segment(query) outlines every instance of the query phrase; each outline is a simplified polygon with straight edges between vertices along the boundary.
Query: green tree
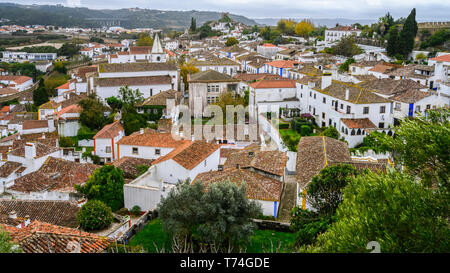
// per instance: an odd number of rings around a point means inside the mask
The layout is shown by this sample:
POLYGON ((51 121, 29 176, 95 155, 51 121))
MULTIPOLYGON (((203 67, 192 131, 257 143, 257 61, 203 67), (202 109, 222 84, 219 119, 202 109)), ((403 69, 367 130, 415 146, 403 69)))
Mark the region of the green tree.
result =
POLYGON ((378 175, 370 172, 366 175, 355 178, 344 190, 344 200, 337 210, 337 219, 325 233, 319 235, 315 244, 304 249, 309 252, 370 252, 366 248, 367 244, 372 241, 379 242, 382 253, 391 252, 450 252, 450 230, 447 223, 448 209, 448 203, 444 207, 432 190, 424 187, 415 181, 415 178, 403 173, 394 171, 378 175))
POLYGON ((353 35, 349 36, 348 36, 341 38, 337 44, 333 47, 332 46, 333 54, 340 55, 348 57, 351 57, 358 54, 362 53, 361 47, 360 49, 356 44, 355 38, 353 35))
POLYGON ((143 128, 147 127, 147 121, 143 114, 138 114, 136 108, 136 104, 143 101, 142 93, 137 89, 133 90, 127 86, 119 88, 119 101, 122 106, 122 121, 123 125, 126 135, 129 135, 143 128))
POLYGON ((97 200, 90 200, 85 203, 77 213, 76 218, 77 222, 81 227, 83 229, 89 231, 94 230, 98 230, 109 226, 113 221, 113 217, 112 213, 111 208, 101 201, 97 200))
POLYGON ((427 38, 421 43, 420 48, 423 49, 427 48, 428 47, 433 47, 441 45, 450 40, 450 29, 442 29, 435 32, 435 33, 427 38))
POLYGON ((39 82, 38 88, 37 89, 33 91, 33 99, 34 105, 38 107, 39 106, 49 101, 49 96, 47 90, 44 85, 44 81, 42 78, 39 82))
POLYGON ((398 31, 397 26, 393 26, 389 31, 389 38, 387 43, 386 50, 389 56, 394 56, 398 53, 399 47, 399 35, 398 31))
POLYGON ((139 38, 136 44, 138 46, 152 46, 153 44, 153 40, 148 33, 140 33, 139 38))
POLYGON ((248 200, 245 188, 245 186, 238 187, 236 184, 229 182, 219 182, 211 184, 206 192, 205 186, 200 181, 190 185, 188 180, 177 185, 177 189, 170 192, 168 196, 161 201, 158 207, 159 215, 163 225, 164 230, 176 238, 186 238, 197 246, 201 243, 213 244, 222 251, 230 247, 235 250, 249 242, 249 238, 255 228, 255 224, 250 220, 262 213, 260 205, 253 201, 248 200))
POLYGON ((58 55, 61 56, 66 56, 70 58, 71 57, 77 54, 81 48, 80 46, 74 43, 64 43, 58 50, 58 55))
POLYGON ((106 109, 102 102, 94 95, 90 95, 89 97, 78 102, 78 103, 82 108, 80 115, 80 120, 81 124, 93 130, 99 130, 105 125, 106 119, 104 115, 104 112, 106 109))
POLYGON ((296 233, 295 246, 299 247, 300 246, 309 245, 314 243, 318 235, 325 232, 330 227, 332 222, 335 220, 335 216, 320 216, 317 212, 306 210, 296 206, 292 210, 290 222, 290 229, 296 233))
POLYGON ((192 17, 191 20, 190 31, 193 33, 195 33, 197 29, 196 24, 196 19, 192 17))
POLYGON ((74 147, 75 145, 74 141, 70 137, 66 137, 60 136, 59 141, 59 146, 62 147, 74 147))
POLYGON ((239 43, 239 42, 236 38, 232 37, 229 37, 225 43, 225 44, 227 47, 235 45, 239 43))
POLYGON ((319 215, 329 216, 334 215, 337 208, 342 202, 342 191, 346 186, 358 173, 356 169, 350 165, 344 164, 340 164, 338 165, 330 166, 321 170, 319 174, 313 177, 311 182, 307 188, 307 200, 311 207, 315 209, 319 215))
POLYGON ((325 136, 336 139, 339 139, 340 135, 340 134, 336 128, 332 126, 328 126, 330 127, 326 127, 326 129, 320 134, 323 136, 325 136))
POLYGON ((124 180, 123 175, 123 171, 119 168, 117 168, 112 165, 106 165, 94 171, 84 185, 75 185, 75 189, 80 193, 85 195, 89 200, 93 199, 102 201, 107 205, 114 211, 115 211, 123 207, 124 202, 123 191, 124 180))
POLYGON ((394 152, 395 163, 404 165, 407 172, 419 177, 429 186, 433 185, 440 186, 450 192, 450 186, 448 176, 450 172, 450 153, 449 149, 450 145, 450 109, 442 108, 444 109, 429 110, 426 117, 422 116, 410 119, 404 119, 400 126, 394 128, 395 137, 386 137, 382 140, 384 145, 391 148, 394 152))
POLYGON ((114 110, 112 111, 117 111, 121 109, 122 107, 122 103, 118 98, 113 96, 114 97, 108 97, 106 101, 109 106, 114 110))
POLYGON ((142 102, 143 100, 143 96, 139 89, 132 89, 127 86, 119 88, 119 100, 122 104, 122 108, 131 107, 135 107, 137 103, 142 102))
POLYGON ((22 251, 19 246, 12 241, 11 238, 7 232, 3 230, 1 224, 0 226, 0 253, 21 253, 22 251))
POLYGON ((351 64, 357 62, 353 59, 355 58, 348 58, 346 61, 339 66, 339 71, 345 73, 343 72, 348 72, 349 70, 350 63, 351 64))
POLYGON ((414 8, 406 19, 406 20, 401 31, 399 35, 399 53, 403 55, 405 59, 406 59, 409 53, 411 53, 414 47, 414 40, 417 34, 418 28, 416 20, 415 21, 416 12, 415 8, 414 8))

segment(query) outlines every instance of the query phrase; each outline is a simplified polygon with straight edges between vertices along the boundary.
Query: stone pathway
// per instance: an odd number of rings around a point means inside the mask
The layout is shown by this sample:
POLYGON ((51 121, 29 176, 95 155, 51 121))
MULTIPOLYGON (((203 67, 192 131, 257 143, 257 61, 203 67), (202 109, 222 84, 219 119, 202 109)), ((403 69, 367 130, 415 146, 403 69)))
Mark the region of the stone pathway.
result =
POLYGON ((290 222, 290 214, 292 210, 293 207, 295 206, 297 185, 296 182, 295 175, 286 175, 285 180, 285 185, 281 196, 279 212, 278 219, 279 222, 290 222))

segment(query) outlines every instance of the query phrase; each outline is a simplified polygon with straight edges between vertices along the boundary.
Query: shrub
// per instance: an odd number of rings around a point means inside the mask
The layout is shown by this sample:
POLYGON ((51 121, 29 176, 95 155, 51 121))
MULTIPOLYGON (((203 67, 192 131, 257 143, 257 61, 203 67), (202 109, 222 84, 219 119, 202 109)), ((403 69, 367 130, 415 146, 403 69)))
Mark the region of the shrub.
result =
POLYGON ((125 208, 122 208, 115 212, 117 214, 123 216, 129 215, 129 211, 128 209, 124 207, 125 208))
POLYGON ((279 129, 289 129, 289 123, 279 123, 279 129))
POLYGON ((68 137, 60 137, 59 140, 59 146, 62 147, 74 147, 75 145, 74 140, 73 142, 72 138, 68 137))
POLYGON ((139 216, 141 213, 141 208, 137 205, 133 206, 133 207, 130 212, 134 215, 137 216, 139 216))
POLYGON ((115 211, 123 207, 124 200, 123 193, 123 184, 124 186, 123 172, 120 168, 116 168, 111 165, 106 165, 101 168, 94 170, 94 171, 84 185, 75 185, 75 189, 80 193, 86 195, 88 199, 95 199, 100 200, 104 202, 115 211))
POLYGON ((310 126, 306 125, 302 125, 300 128, 300 134, 303 136, 308 136, 312 131, 310 126))
POLYGON ((104 203, 98 200, 90 200, 85 204, 84 204, 78 212, 76 216, 77 223, 81 226, 82 229, 87 230, 98 230, 109 226, 113 221, 113 217, 112 213, 111 208, 104 203))

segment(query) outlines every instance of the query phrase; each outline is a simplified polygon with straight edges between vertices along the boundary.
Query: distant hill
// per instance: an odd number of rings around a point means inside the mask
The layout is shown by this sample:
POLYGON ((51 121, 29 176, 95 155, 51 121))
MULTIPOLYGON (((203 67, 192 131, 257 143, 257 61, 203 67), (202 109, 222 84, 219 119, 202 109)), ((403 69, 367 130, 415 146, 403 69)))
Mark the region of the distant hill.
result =
MULTIPOLYGON (((0 3, 0 19, 9 19, 9 24, 28 25, 32 25, 36 24, 43 25, 52 25, 66 27, 99 27, 110 24, 117 25, 120 20, 120 26, 127 28, 147 28, 170 29, 183 29, 190 26, 191 18, 196 17, 197 27, 208 21, 217 20, 221 18, 221 12, 197 11, 168 11, 132 8, 115 10, 96 10, 85 8, 76 8, 66 7, 59 5, 22 5, 10 3, 0 3)), ((230 14, 229 17, 235 21, 251 26, 259 24, 253 20, 240 15, 230 14)))
MULTIPOLYGON (((323 18, 319 19, 311 19, 316 26, 321 26, 334 27, 338 23, 341 25, 351 25, 355 23, 361 23, 359 24, 364 25, 368 24, 369 25, 378 21, 378 19, 355 19, 335 18, 323 18)), ((260 19, 253 19, 260 24, 271 26, 275 26, 280 19, 281 18, 264 18, 260 19)), ((299 21, 300 21, 304 18, 298 19, 294 18, 294 20, 299 21)))

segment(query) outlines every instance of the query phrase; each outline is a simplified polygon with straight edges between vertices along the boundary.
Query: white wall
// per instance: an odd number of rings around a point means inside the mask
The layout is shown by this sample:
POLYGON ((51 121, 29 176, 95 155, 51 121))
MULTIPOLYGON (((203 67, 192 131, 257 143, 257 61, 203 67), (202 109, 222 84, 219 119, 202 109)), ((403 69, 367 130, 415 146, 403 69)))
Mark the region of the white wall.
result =
POLYGON ((125 157, 131 157, 149 159, 156 159, 167 154, 171 152, 174 148, 160 147, 140 146, 119 144, 119 154, 120 158, 125 157), (133 154, 132 150, 133 146, 138 148, 138 154, 133 154), (156 149, 160 149, 160 155, 157 155, 155 152, 156 149))
MULTIPOLYGON (((150 97, 152 92, 152 96, 153 95, 155 95, 163 91, 167 91, 165 90, 172 89, 176 89, 176 85, 173 86, 173 88, 171 84, 156 84, 154 85, 138 85, 130 86, 128 87, 134 90, 134 89, 138 89, 142 93, 144 98, 146 98, 150 97), (151 93, 150 89, 153 89, 151 93)), ((96 88, 96 92, 97 96, 106 101, 107 98, 114 96, 118 97, 119 95, 119 89, 123 86, 113 86, 103 87, 97 86, 96 88)))

